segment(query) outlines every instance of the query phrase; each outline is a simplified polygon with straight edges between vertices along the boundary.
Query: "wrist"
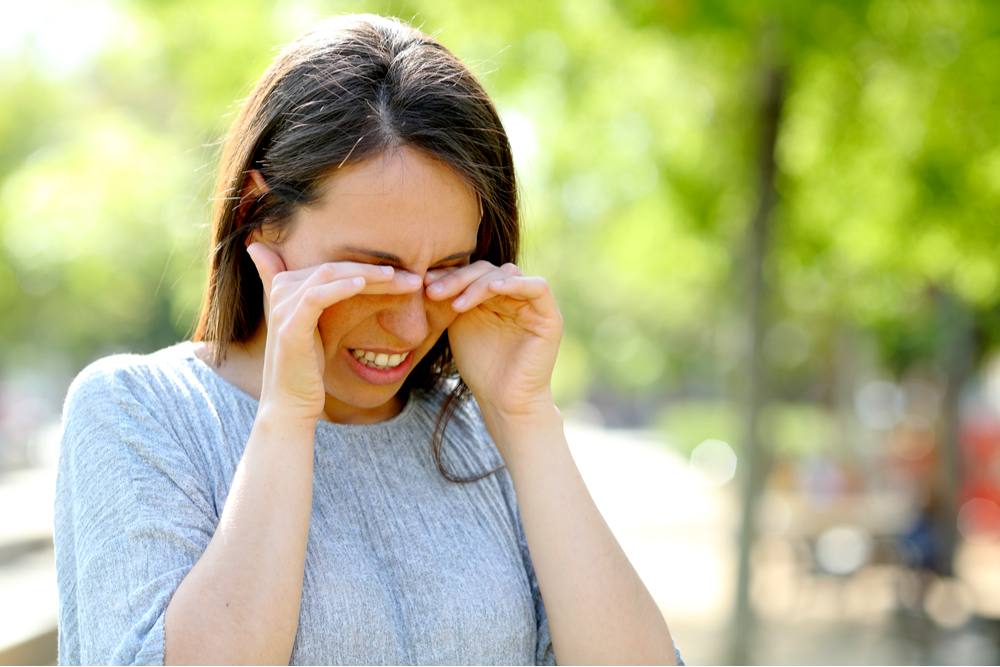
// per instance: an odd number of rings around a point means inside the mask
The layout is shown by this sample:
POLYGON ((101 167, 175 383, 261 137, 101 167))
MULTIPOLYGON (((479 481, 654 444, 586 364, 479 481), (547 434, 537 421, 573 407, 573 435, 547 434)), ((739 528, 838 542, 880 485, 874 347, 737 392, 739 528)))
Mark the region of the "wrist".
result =
POLYGON ((533 425, 551 418, 560 414, 554 403, 551 392, 547 390, 532 399, 505 405, 498 401, 491 400, 488 396, 481 396, 480 391, 472 390, 477 399, 480 409, 486 418, 505 423, 515 427, 522 424, 527 425, 533 425))
POLYGON ((270 401, 263 399, 259 404, 254 421, 253 430, 263 433, 278 434, 288 438, 295 439, 307 438, 311 443, 314 438, 316 426, 320 415, 314 415, 298 406, 287 406, 275 401, 270 401))
POLYGON ((563 416, 552 401, 539 403, 527 409, 514 412, 494 409, 484 406, 480 406, 487 427, 501 451, 514 453, 523 444, 532 443, 545 433, 563 432, 563 416))

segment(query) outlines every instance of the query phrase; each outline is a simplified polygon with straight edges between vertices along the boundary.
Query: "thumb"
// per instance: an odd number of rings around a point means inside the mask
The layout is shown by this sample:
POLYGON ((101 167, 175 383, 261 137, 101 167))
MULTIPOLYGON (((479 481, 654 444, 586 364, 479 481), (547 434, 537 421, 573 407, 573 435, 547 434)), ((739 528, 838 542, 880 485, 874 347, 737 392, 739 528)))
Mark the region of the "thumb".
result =
POLYGON ((247 252, 256 266, 264 288, 264 292, 266 296, 270 295, 273 279, 277 274, 287 270, 281 257, 265 244, 261 242, 255 242, 247 246, 247 252))

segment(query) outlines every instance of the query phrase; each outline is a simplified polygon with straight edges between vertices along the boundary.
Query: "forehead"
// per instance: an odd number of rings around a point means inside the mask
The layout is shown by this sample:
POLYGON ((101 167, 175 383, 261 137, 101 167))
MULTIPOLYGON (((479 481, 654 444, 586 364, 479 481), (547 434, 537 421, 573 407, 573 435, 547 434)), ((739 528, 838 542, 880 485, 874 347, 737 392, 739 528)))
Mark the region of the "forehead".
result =
POLYGON ((296 215, 289 242, 296 240, 327 253, 341 246, 360 247, 398 256, 409 265, 428 265, 445 256, 475 248, 481 216, 478 197, 472 187, 450 167, 412 148, 402 148, 337 172, 323 184, 319 201, 296 215))

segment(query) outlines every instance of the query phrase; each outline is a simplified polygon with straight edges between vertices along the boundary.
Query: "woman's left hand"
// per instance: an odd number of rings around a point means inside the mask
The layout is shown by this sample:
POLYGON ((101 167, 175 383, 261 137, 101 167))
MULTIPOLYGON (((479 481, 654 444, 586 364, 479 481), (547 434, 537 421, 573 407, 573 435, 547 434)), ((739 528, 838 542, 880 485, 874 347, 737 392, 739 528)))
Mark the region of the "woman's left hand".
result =
POLYGON ((448 330, 450 346, 460 374, 473 393, 487 418, 529 420, 540 411, 552 408, 551 379, 562 331, 563 321, 547 282, 542 277, 527 277, 512 263, 498 267, 482 260, 460 269, 429 271, 425 279, 427 297, 436 301, 451 299, 452 308, 460 314, 448 330))

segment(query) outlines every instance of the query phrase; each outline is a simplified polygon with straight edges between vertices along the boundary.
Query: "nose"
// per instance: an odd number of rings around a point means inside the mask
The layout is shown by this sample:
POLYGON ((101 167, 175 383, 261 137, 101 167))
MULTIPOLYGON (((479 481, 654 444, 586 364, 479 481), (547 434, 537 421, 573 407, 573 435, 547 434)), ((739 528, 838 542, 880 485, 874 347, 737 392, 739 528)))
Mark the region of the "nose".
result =
POLYGON ((426 308, 427 299, 424 295, 424 290, 420 290, 414 293, 401 295, 392 298, 392 303, 379 313, 378 320, 381 326, 411 348, 416 348, 426 339, 429 329, 426 308))

